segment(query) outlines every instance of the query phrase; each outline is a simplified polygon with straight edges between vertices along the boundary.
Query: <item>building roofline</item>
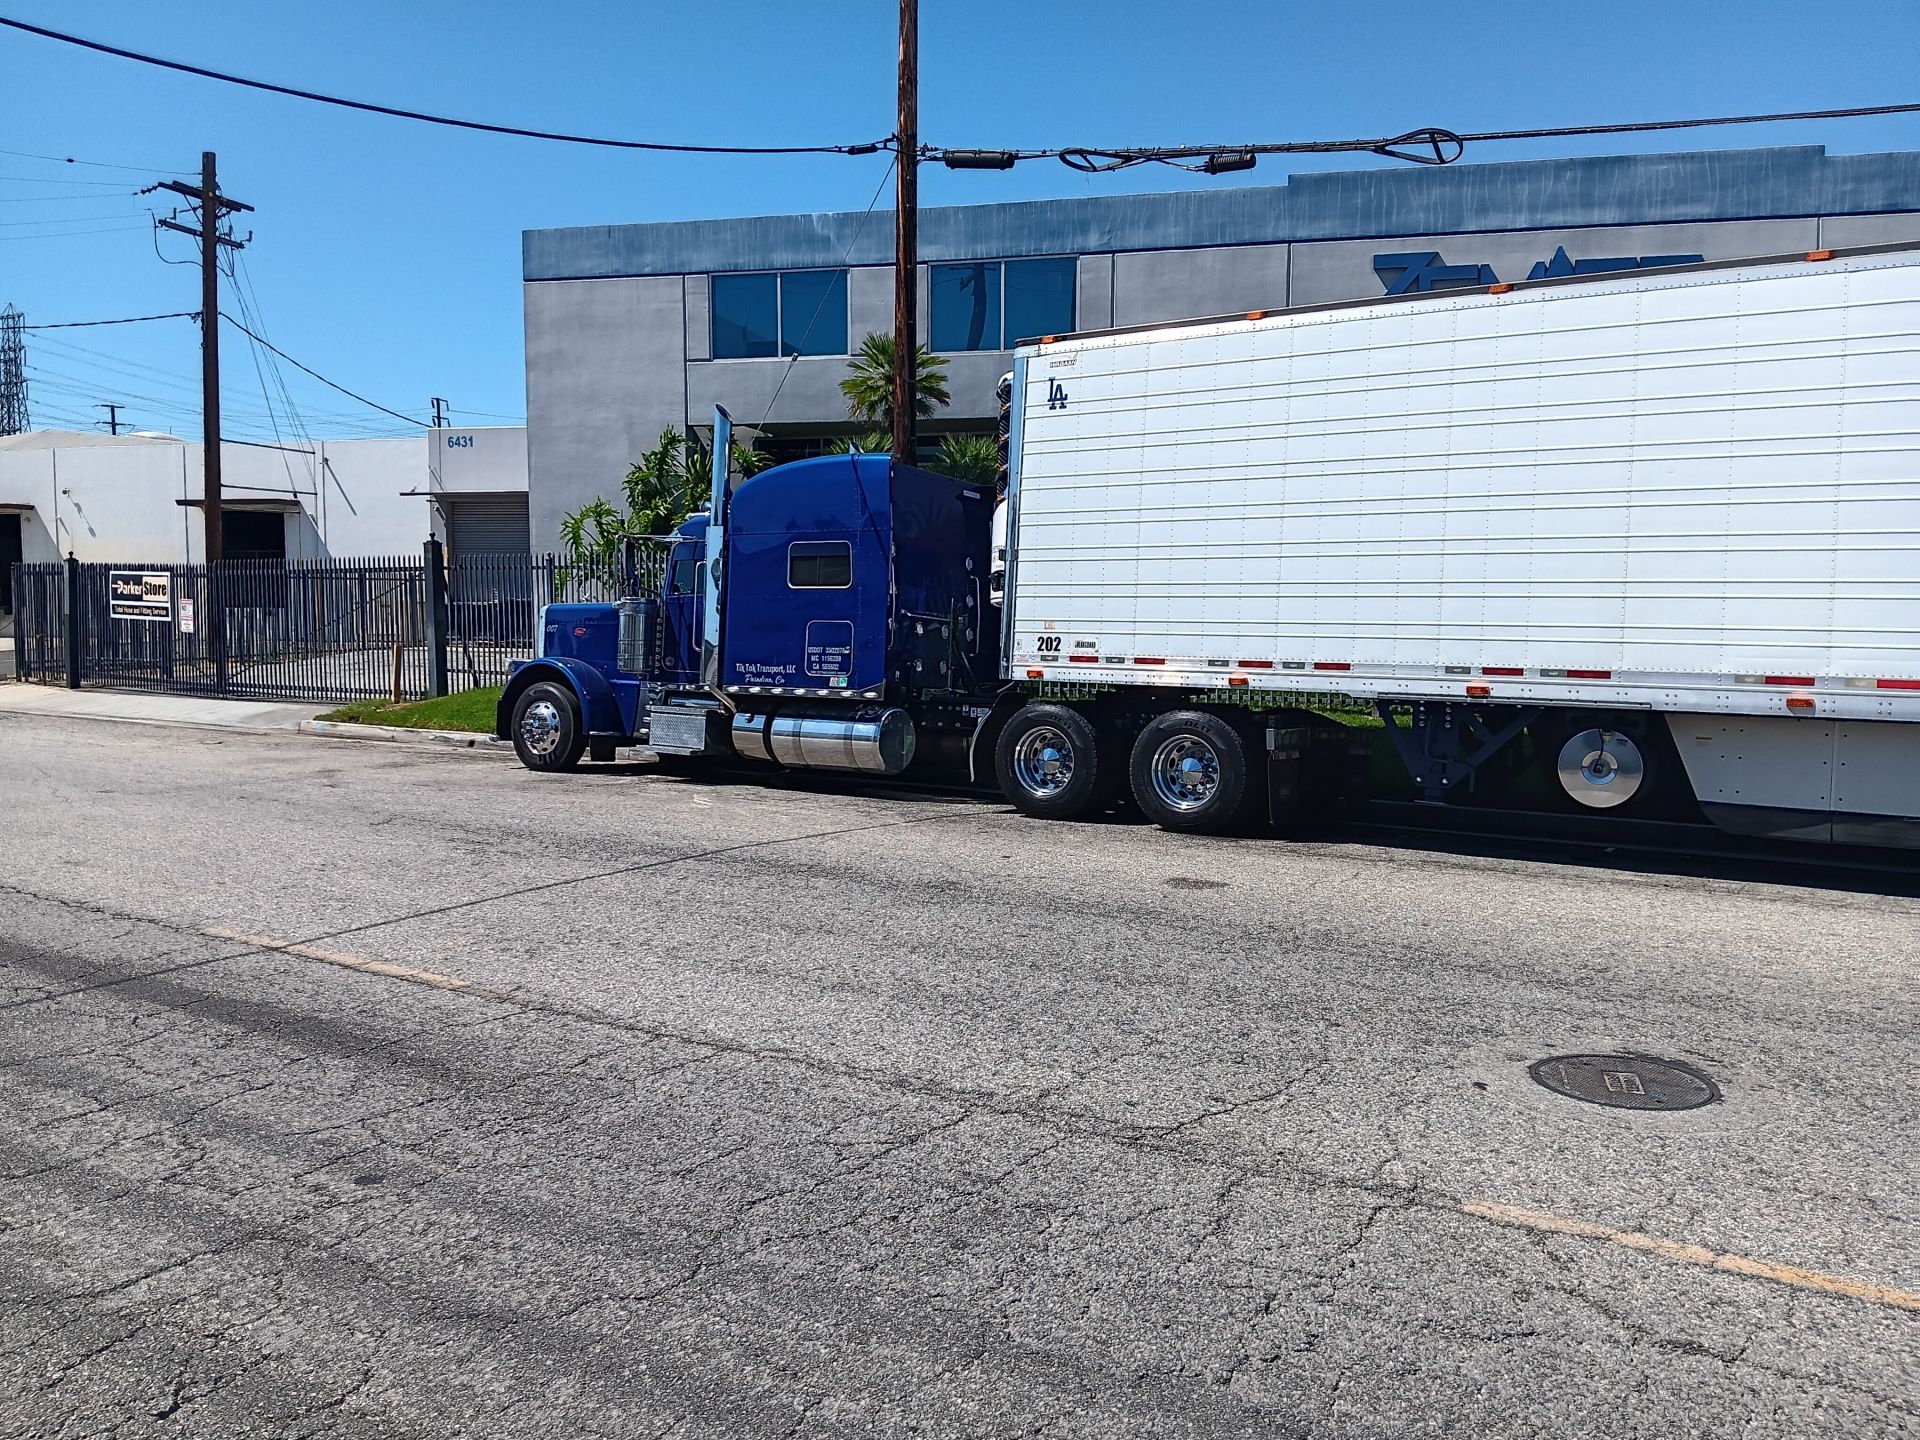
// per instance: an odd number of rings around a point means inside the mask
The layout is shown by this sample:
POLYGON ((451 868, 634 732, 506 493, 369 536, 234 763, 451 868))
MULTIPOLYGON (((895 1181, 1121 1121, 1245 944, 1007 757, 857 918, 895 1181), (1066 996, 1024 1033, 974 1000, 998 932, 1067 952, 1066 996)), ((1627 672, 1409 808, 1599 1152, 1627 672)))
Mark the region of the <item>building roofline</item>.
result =
MULTIPOLYGON (((1920 211, 1920 150, 1829 156, 1823 146, 1809 145, 1291 174, 1281 185, 931 207, 919 215, 920 258, 931 262, 1437 235, 1920 211)), ((529 282, 889 264, 892 230, 859 211, 534 229, 523 233, 523 278, 529 282)))

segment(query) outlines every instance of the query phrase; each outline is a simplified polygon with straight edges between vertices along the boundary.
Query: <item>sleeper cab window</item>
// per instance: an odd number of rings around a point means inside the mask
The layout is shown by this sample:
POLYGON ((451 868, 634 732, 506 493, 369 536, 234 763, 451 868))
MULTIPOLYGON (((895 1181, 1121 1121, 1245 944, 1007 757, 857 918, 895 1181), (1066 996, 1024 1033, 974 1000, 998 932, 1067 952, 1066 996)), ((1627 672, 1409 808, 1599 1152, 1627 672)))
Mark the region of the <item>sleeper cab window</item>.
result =
POLYGON ((669 594, 684 595, 696 593, 696 567, 700 562, 694 548, 689 546, 681 549, 672 562, 669 594))
POLYGON ((796 541, 789 545, 789 587, 795 589, 827 589, 850 588, 852 582, 851 543, 846 541, 796 541))

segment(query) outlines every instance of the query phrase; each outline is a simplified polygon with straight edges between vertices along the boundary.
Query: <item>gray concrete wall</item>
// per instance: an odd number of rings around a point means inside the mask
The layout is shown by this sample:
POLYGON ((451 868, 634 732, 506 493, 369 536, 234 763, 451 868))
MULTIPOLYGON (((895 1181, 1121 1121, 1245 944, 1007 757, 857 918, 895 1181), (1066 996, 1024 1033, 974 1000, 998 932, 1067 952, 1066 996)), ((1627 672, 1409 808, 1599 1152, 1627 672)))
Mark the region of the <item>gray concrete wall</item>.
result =
POLYGON ((1125 326, 1259 309, 1280 309, 1288 303, 1289 247, 1283 244, 1212 249, 1165 250, 1112 256, 1112 325, 1125 326))
POLYGON ((668 428, 684 426, 687 414, 686 291, 684 276, 530 283, 524 287, 531 527, 536 550, 557 546, 561 518, 599 496, 615 497, 628 466, 668 428))
POLYGON ((1819 221, 1819 246, 1825 248, 1898 243, 1920 240, 1920 213, 1910 212, 1888 214, 1826 217, 1819 221))

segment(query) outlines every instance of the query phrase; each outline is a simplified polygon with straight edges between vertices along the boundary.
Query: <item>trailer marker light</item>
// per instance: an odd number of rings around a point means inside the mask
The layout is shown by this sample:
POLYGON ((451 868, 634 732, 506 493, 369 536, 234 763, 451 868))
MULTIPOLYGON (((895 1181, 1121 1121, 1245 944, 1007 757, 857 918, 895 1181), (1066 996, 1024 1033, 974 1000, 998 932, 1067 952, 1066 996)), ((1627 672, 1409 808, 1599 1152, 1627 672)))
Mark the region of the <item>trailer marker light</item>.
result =
POLYGON ((1524 676, 1525 672, 1524 667, 1496 666, 1483 666, 1480 673, 1485 676, 1502 676, 1515 677, 1524 676))
POLYGON ((1486 698, 1492 695, 1492 686, 1480 683, 1471 683, 1464 688, 1468 698, 1486 698))
POLYGON ((1032 680, 1044 679, 1044 671, 1040 669, 1028 669, 1025 673, 1027 679, 1032 680))
POLYGON ((1612 678, 1613 673, 1609 670, 1583 669, 1569 669, 1566 673, 1568 678, 1587 680, 1608 680, 1612 678))
POLYGON ((1097 663, 1099 659, 1098 655, 1079 653, 1072 653, 1067 657, 1070 662, 1079 663, 1097 663))
POLYGON ((1490 295, 1497 295, 1509 293, 1513 287, 1510 282, 1501 282, 1489 286, 1486 293, 1490 295))
POLYGON ((1167 663, 1165 657, 1135 656, 1132 662, 1137 665, 1163 665, 1167 663))
POLYGON ((1801 710, 1812 711, 1815 707, 1815 702, 1813 698, 1808 696, 1793 695, 1786 698, 1785 705, 1790 710, 1801 710))
POLYGON ((1813 687, 1816 683, 1815 677, 1807 676, 1793 676, 1769 675, 1763 678, 1765 684, 1777 686, 1788 686, 1802 688, 1813 687))
POLYGON ((1246 313, 1245 318, 1250 321, 1256 321, 1265 318, 1267 312, 1263 310, 1251 310, 1246 313))
POLYGON ((1891 690, 1913 690, 1920 691, 1920 679, 1884 678, 1875 681, 1875 688, 1891 690))
POLYGON ((1814 262, 1831 260, 1834 252, 1830 249, 1816 249, 1806 253, 1806 260, 1814 262))
POLYGON ((1236 661, 1237 667, 1245 669, 1274 669, 1274 662, 1270 660, 1244 659, 1236 661))
POLYGON ((1244 687, 1249 684, 1248 677, 1241 675, 1229 675, 1227 681, 1229 687, 1244 687))
POLYGON ((1320 671, 1336 671, 1343 672, 1352 670, 1351 662, 1316 662, 1312 664, 1314 669, 1320 671))

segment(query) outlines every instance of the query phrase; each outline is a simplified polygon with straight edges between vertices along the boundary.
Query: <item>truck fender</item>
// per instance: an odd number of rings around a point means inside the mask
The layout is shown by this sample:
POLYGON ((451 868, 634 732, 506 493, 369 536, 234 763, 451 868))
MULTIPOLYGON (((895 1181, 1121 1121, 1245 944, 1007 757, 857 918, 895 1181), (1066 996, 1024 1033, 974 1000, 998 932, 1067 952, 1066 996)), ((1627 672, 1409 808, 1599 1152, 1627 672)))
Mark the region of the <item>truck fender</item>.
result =
POLYGON ((990 708, 978 716, 967 749, 969 783, 978 783, 982 775, 992 775, 994 771, 993 757, 1001 731, 1007 723, 1032 697, 1024 689, 1009 686, 996 697, 990 708))
POLYGON ((529 662, 515 670, 503 691, 496 710, 496 736, 509 738, 513 708, 520 695, 532 685, 544 681, 567 685, 577 697, 588 734, 623 733, 625 729, 617 702, 605 677, 596 667, 574 657, 547 657, 529 662))

